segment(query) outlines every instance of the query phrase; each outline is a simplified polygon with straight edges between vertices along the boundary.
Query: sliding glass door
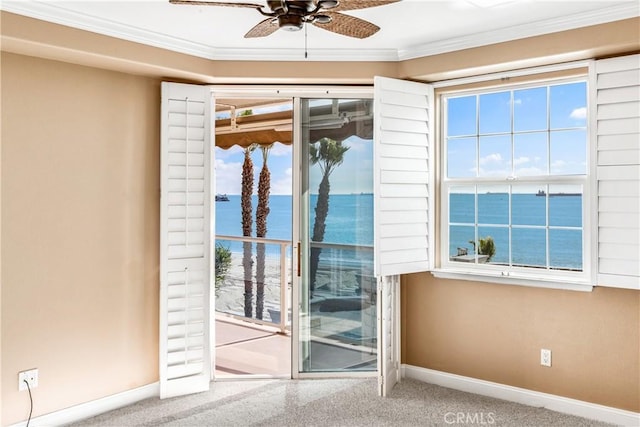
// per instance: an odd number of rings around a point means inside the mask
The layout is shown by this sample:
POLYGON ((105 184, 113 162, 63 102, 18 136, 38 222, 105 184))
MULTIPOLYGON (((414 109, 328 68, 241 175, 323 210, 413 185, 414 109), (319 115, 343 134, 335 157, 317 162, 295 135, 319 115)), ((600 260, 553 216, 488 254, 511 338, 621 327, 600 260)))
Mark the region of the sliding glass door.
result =
POLYGON ((298 328, 298 371, 304 373, 375 371, 377 367, 377 330, 376 283, 373 273, 373 115, 373 101, 369 99, 318 99, 302 98, 300 104, 300 147, 301 165, 300 190, 300 276, 298 328))

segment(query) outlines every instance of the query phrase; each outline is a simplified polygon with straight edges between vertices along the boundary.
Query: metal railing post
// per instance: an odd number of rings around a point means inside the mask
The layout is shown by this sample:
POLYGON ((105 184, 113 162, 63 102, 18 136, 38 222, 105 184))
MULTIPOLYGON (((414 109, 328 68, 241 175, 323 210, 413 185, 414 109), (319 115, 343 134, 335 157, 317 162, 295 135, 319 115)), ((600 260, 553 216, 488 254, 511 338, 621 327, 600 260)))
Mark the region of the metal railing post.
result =
POLYGON ((280 255, 280 299, 280 310, 281 314, 280 319, 280 329, 281 333, 286 334, 286 324, 288 320, 287 293, 287 283, 286 260, 286 248, 287 244, 282 243, 280 247, 281 248, 280 255))

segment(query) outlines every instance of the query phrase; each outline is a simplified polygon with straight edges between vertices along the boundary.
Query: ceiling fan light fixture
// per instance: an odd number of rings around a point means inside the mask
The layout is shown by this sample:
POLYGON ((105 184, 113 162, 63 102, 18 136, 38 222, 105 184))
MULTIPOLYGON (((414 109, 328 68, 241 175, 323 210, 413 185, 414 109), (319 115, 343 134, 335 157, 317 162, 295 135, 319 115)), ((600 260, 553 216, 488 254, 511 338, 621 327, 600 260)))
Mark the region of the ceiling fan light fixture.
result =
POLYGON ((318 7, 322 9, 331 9, 336 7, 339 5, 339 1, 333 0, 319 0, 318 3, 318 7))
POLYGON ((319 14, 320 15, 315 15, 314 18, 313 22, 315 23, 322 24, 326 24, 331 22, 332 20, 331 16, 319 14))
POLYGON ((302 29, 304 24, 303 17, 298 15, 289 14, 287 15, 282 15, 278 16, 278 23, 280 28, 287 31, 298 31, 302 29))

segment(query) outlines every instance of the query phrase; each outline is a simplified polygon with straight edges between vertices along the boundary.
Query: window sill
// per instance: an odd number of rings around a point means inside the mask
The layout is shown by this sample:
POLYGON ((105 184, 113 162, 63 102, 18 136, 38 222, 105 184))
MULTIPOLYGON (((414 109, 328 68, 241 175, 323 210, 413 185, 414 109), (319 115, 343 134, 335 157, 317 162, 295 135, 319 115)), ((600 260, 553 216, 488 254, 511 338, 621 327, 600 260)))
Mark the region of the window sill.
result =
POLYGON ((590 292, 593 290, 593 285, 585 282, 572 280, 566 280, 559 278, 529 277, 512 273, 509 276, 499 275, 494 272, 473 271, 448 268, 440 268, 431 271, 432 275, 437 278, 460 280, 475 281, 499 284, 523 286, 552 289, 569 290, 575 291, 590 292))

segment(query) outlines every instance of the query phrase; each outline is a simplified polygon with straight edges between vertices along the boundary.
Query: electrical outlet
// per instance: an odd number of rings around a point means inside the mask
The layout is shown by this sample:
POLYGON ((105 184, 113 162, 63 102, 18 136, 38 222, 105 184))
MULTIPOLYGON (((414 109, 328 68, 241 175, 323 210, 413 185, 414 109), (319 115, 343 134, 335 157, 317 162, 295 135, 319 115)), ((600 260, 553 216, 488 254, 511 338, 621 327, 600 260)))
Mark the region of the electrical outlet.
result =
POLYGON ((550 367, 552 366, 551 359, 551 350, 547 349, 541 349, 540 358, 540 364, 543 366, 550 367))
POLYGON ((27 385, 25 381, 29 384, 29 388, 33 389, 38 387, 38 369, 36 368, 30 370, 19 372, 18 377, 19 382, 18 387, 19 391, 27 390, 27 385))

